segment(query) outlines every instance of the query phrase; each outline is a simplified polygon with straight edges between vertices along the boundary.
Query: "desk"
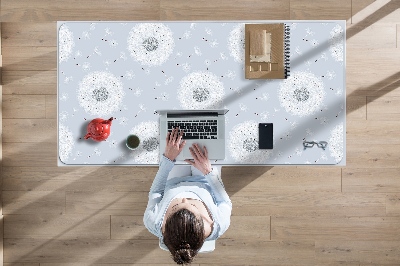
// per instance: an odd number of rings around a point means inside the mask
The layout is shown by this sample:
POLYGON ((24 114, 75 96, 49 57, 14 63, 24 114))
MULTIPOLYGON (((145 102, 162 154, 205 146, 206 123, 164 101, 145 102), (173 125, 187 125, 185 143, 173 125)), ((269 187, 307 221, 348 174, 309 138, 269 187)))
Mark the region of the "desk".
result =
POLYGON ((59 165, 157 165, 159 160, 159 134, 157 109, 200 109, 223 108, 229 109, 226 118, 226 159, 211 163, 225 165, 237 165, 324 164, 328 165, 345 164, 346 97, 345 84, 345 21, 243 21, 233 22, 58 22, 58 143, 59 165), (290 27, 290 50, 291 72, 287 80, 248 80, 244 78, 244 23, 283 23, 290 27), (88 122, 97 117, 105 119, 114 117, 109 138, 101 143, 83 139, 88 122), (274 123, 274 150, 258 150, 258 125, 261 121, 274 123), (130 151, 125 146, 125 139, 130 132, 140 136, 142 143, 136 151, 130 151), (303 149, 303 141, 328 141, 326 150, 316 147, 303 149))

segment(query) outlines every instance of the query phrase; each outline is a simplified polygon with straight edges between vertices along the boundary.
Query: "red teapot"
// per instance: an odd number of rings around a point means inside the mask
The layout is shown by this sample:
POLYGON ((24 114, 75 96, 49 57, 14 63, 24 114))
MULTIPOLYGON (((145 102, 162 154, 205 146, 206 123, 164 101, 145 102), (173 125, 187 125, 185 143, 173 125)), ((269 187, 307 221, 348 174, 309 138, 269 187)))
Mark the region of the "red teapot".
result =
POLYGON ((88 124, 87 129, 87 133, 84 137, 84 139, 87 139, 91 138, 96 141, 103 141, 107 139, 109 137, 110 133, 111 125, 113 118, 112 116, 110 119, 106 120, 99 118, 94 119, 88 124))

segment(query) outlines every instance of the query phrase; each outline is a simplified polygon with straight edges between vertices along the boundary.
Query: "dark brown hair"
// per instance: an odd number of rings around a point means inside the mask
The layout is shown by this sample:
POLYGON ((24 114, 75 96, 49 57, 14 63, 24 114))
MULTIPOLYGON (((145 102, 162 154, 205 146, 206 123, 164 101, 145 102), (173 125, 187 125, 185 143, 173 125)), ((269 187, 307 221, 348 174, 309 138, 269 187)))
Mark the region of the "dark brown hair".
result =
POLYGON ((202 219, 197 217, 187 209, 183 208, 174 213, 167 218, 163 235, 165 245, 166 245, 171 253, 173 260, 178 264, 186 264, 191 263, 204 243, 205 237, 204 224, 202 219))

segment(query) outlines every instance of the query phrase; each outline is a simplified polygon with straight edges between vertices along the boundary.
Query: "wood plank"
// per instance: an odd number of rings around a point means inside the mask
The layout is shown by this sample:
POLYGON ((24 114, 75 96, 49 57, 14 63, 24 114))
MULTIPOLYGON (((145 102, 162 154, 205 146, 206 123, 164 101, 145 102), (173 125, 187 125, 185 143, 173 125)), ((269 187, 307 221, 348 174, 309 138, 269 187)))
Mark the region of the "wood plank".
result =
POLYGON ((354 143, 361 142, 367 144, 373 144, 378 145, 384 143, 389 143, 395 145, 400 144, 400 140, 398 137, 398 133, 400 130, 400 121, 370 120, 358 121, 352 120, 351 123, 347 123, 346 132, 347 133, 346 138, 350 143, 354 143))
POLYGON ((38 167, 52 166, 50 165, 57 166, 57 147, 56 143, 46 142, 42 142, 40 143, 3 143, 3 167, 8 166, 14 167, 19 166, 25 167, 30 166, 38 167))
POLYGON ((8 71, 3 69, 3 94, 43 94, 47 95, 52 94, 57 94, 57 75, 56 71, 8 71))
POLYGON ((390 96, 400 96, 400 90, 397 89, 400 78, 399 64, 400 60, 400 50, 395 48, 391 49, 366 49, 352 48, 351 46, 347 46, 347 50, 346 73, 348 73, 346 77, 346 90, 348 96, 374 96, 379 97, 385 95, 390 96))
POLYGON ((40 266, 40 264, 38 263, 4 263, 3 266, 40 266))
POLYGON ((348 96, 346 100, 346 119, 353 121, 358 120, 362 120, 362 121, 366 120, 366 97, 364 96, 348 96))
MULTIPOLYGON (((5 22, 2 23, 2 43, 3 47, 14 46, 37 46, 41 47, 45 46, 56 47, 57 43, 56 30, 56 21, 37 23, 26 23, 26 21, 22 23, 18 23, 12 22, 13 23, 5 22)), ((4 2, 1 7, 5 6, 4 2)))
POLYGON ((347 161, 346 168, 392 168, 393 166, 397 166, 400 158, 400 146, 387 143, 387 142, 379 144, 368 143, 364 143, 355 139, 349 139, 347 142, 347 161))
POLYGON ((45 95, 3 95, 3 119, 6 118, 46 118, 45 107, 45 95))
POLYGON ((143 220, 143 215, 139 215, 135 216, 131 215, 118 216, 112 215, 111 218, 111 239, 118 240, 141 239, 154 239, 153 235, 148 231, 144 225, 143 220))
POLYGON ((396 194, 389 194, 387 195, 386 204, 386 212, 388 216, 400 216, 400 195, 398 191, 397 190, 396 194))
POLYGON ((319 1, 299 0, 290 0, 290 19, 295 20, 301 19, 316 20, 327 20, 331 19, 342 20, 349 20, 351 17, 351 1, 345 0, 323 0, 319 1))
POLYGON ((266 241, 270 240, 271 226, 270 220, 271 222, 270 216, 254 216, 231 216, 231 223, 228 230, 226 232, 221 238, 222 239, 226 238, 233 239, 237 241, 241 239, 245 241, 249 239, 262 241, 266 241))
POLYGON ((99 192, 72 192, 66 191, 66 211, 68 214, 97 213, 105 215, 125 215, 129 213, 133 215, 143 215, 147 205, 148 199, 148 192, 107 192, 103 191, 99 192))
POLYGON ((61 0, 56 0, 49 2, 46 0, 35 0, 35 6, 28 0, 22 0, 18 1, 8 0, 2 0, 2 9, 1 11, 2 21, 12 22, 16 22, 20 21, 25 22, 75 20, 95 21, 102 20, 128 21, 133 20, 159 20, 159 0, 111 0, 100 2, 94 0, 82 1, 76 0, 72 0, 67 3, 61 0))
MULTIPOLYGON (((169 262, 170 261, 173 263, 163 263, 159 264, 153 263, 133 263, 135 264, 127 263, 110 263, 105 264, 103 263, 94 263, 96 264, 90 263, 81 262, 79 263, 40 263, 40 266, 132 266, 136 265, 157 266, 163 265, 164 266, 176 266, 177 264, 173 262, 170 258, 169 262)), ((189 265, 194 266, 200 266, 200 264, 192 263, 189 265)))
POLYGON ((57 142, 57 119, 16 119, 3 119, 3 142, 57 142))
POLYGON ((30 191, 31 192, 21 191, 3 191, 3 215, 18 214, 63 214, 65 211, 65 193, 56 191, 52 192, 30 191))
POLYGON ((400 176, 400 168, 378 168, 374 169, 356 168, 343 168, 343 192, 349 192, 354 193, 358 192, 369 193, 395 193, 400 191, 400 181, 398 177, 400 176))
MULTIPOLYGON (((367 120, 374 120, 383 121, 381 120, 400 121, 400 111, 398 107, 400 104, 400 97, 388 96, 383 96, 379 97, 367 97, 367 120)), ((398 90, 400 90, 400 79, 399 81, 398 90)))
POLYGON ((363 216, 386 216, 386 194, 382 193, 326 193, 322 192, 298 193, 284 193, 279 192, 255 193, 240 192, 231 197, 233 206, 232 215, 237 216, 245 216, 249 215, 260 216, 299 216, 304 217, 311 216, 334 217, 363 216))
POLYGON ((350 25, 346 29, 355 35, 347 39, 346 46, 352 49, 373 49, 377 48, 381 49, 386 48, 396 48, 396 25, 392 23, 385 23, 379 22, 365 28, 364 26, 356 24, 350 25), (375 36, 372 39, 371 36, 375 36))
POLYGON ((370 25, 375 24, 381 22, 387 23, 388 22, 398 22, 398 20, 400 13, 398 9, 399 5, 398 1, 384 0, 352 0, 353 10, 352 23, 355 24, 361 25, 366 28, 370 25))
POLYGON ((271 230, 271 239, 275 241, 286 240, 347 240, 351 241, 358 240, 372 241, 393 240, 399 240, 400 230, 398 225, 400 222, 400 217, 322 217, 318 216, 300 217, 277 217, 273 216, 271 220, 272 227, 271 230))
POLYGON ((365 12, 364 9, 368 9, 368 5, 369 6, 375 2, 377 1, 375 0, 352 0, 352 23, 357 23, 357 17, 358 15, 357 14, 361 12, 365 12), (356 18, 354 18, 355 16, 356 18))
POLYGON ((47 95, 45 96, 46 110, 46 118, 49 119, 56 119, 58 118, 57 115, 58 114, 57 109, 57 95, 47 95))
POLYGON ((317 259, 321 264, 327 262, 336 263, 343 262, 358 262, 362 264, 375 264, 379 265, 396 264, 400 261, 400 241, 351 241, 345 240, 341 241, 335 240, 316 240, 316 250, 315 252, 317 259))
POLYGON ((92 191, 141 192, 148 192, 152 183, 153 179, 158 169, 155 167, 135 167, 134 171, 129 167, 81 167, 22 167, 3 167, 3 191, 15 190, 22 191, 79 191, 83 192, 88 191, 92 191))
POLYGON ((38 239, 110 239, 110 216, 106 215, 78 215, 33 214, 27 214, 25 215, 6 215, 4 221, 4 238, 18 238, 25 239, 29 238, 38 239), (96 230, 92 230, 92 228, 96 228, 96 230))
MULTIPOLYGON (((94 265, 102 263, 108 264, 129 263, 147 263, 160 264, 172 262, 169 252, 165 252, 159 248, 157 239, 136 241, 137 240, 57 240, 46 242, 45 240, 19 239, 5 239, 5 247, 8 251, 5 257, 5 262, 26 262, 39 261, 42 263, 75 263, 82 261, 94 265), (53 254, 58 254, 57 258, 53 254)), ((306 265, 315 264, 315 260, 314 241, 301 241, 295 242, 287 241, 281 242, 259 241, 237 241, 229 239, 218 239, 217 244, 216 251, 210 253, 197 255, 195 262, 199 264, 218 264, 239 265, 246 264, 250 261, 256 265, 306 265)))
POLYGON ((227 0, 214 1, 204 0, 195 1, 173 0, 160 0, 160 19, 163 20, 261 20, 284 19, 289 19, 290 17, 289 10, 290 0, 275 1, 269 0, 259 0, 245 1, 235 0, 231 1, 227 0))
POLYGON ((43 71, 53 71, 57 69, 57 51, 53 51, 45 54, 33 55, 28 57, 16 56, 11 59, 7 57, 4 58, 3 68, 7 71, 38 71, 36 70, 43 71))
POLYGON ((329 192, 339 192, 341 184, 340 175, 340 168, 312 167, 282 167, 278 166, 274 167, 238 167, 224 166, 222 169, 222 176, 226 190, 230 196, 239 191, 266 193, 280 191, 283 193, 308 192, 320 192, 324 191, 329 192))

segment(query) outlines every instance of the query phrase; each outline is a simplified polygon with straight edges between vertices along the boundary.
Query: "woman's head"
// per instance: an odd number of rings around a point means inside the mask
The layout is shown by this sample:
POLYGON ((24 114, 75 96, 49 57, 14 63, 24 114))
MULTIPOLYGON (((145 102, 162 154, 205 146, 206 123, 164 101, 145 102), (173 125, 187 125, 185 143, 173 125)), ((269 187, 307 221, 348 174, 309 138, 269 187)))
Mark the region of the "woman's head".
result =
POLYGON ((195 257, 202 246, 206 237, 205 235, 203 219, 201 217, 197 217, 190 211, 184 208, 175 212, 167 218, 163 235, 165 245, 166 245, 171 253, 174 260, 177 264, 191 263, 194 257, 195 257))

